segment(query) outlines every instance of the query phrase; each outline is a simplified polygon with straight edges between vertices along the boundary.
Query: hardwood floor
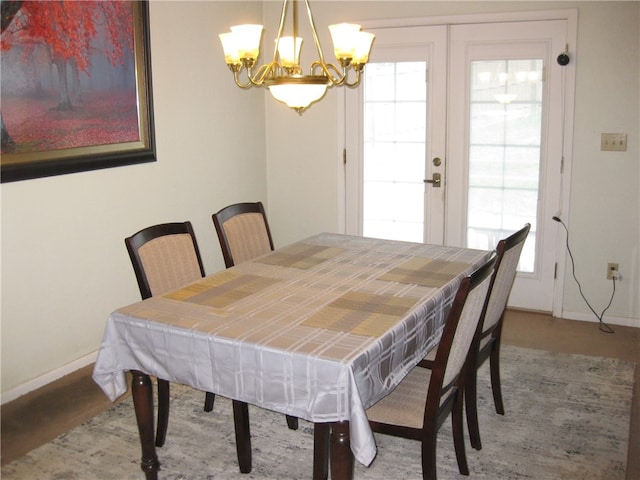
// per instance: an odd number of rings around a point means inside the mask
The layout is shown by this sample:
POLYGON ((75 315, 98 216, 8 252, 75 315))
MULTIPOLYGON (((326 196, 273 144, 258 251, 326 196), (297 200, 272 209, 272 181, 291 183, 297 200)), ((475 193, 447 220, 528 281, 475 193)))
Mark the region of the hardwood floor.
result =
MULTIPOLYGON (((1 464, 6 464, 53 439, 110 407, 111 403, 91 379, 92 366, 88 366, 55 382, 1 406, 1 464)), ((508 310, 503 331, 503 343, 530 348, 613 358, 640 363, 640 328, 613 326, 615 334, 608 334, 600 331, 596 323, 557 319, 543 314, 508 310)), ((640 479, 640 369, 636 365, 633 403, 631 415, 629 445, 626 480, 640 479)))

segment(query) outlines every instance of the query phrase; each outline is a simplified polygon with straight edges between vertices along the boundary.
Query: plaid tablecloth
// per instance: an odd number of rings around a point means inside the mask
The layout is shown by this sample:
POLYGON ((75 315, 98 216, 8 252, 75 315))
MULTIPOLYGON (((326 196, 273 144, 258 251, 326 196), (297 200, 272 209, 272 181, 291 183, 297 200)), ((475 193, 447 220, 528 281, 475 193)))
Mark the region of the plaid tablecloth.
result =
POLYGON ((126 392, 125 370, 135 370, 315 422, 350 421, 351 448, 357 460, 368 466, 376 454, 375 442, 364 411, 391 391, 399 382, 439 340, 443 323, 461 278, 479 266, 491 253, 484 251, 349 236, 323 233, 208 277, 169 294, 151 298, 117 310, 108 319, 93 377, 112 401, 126 392))

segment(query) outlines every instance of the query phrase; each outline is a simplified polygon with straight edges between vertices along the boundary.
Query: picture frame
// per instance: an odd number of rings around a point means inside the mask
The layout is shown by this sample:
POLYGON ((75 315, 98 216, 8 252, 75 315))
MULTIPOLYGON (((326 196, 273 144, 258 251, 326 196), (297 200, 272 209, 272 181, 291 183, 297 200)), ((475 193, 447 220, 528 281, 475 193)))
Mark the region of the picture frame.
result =
MULTIPOLYGON (((15 95, 11 98, 5 98, 4 80, 2 92, 2 108, 3 150, 0 159, 0 181, 4 183, 156 161, 151 71, 148 1, 131 1, 132 16, 127 10, 126 21, 119 17, 114 22, 133 22, 130 26, 133 37, 132 48, 130 35, 126 47, 115 52, 127 57, 119 67, 117 75, 124 86, 118 92, 125 105, 112 115, 109 109, 115 110, 115 105, 104 99, 99 107, 91 107, 92 97, 74 113, 72 107, 69 112, 54 112, 56 108, 40 108, 43 116, 54 117, 54 127, 46 128, 22 124, 23 132, 41 131, 43 136, 72 140, 79 137, 85 139, 85 144, 75 146, 47 147, 30 149, 30 145, 47 145, 45 141, 19 144, 17 140, 5 150, 5 133, 11 134, 11 120, 4 112, 12 102, 26 101, 24 96, 15 95), (76 130, 68 130, 61 134, 52 134, 52 129, 63 128, 70 123, 75 125, 76 130), (99 130, 106 117, 113 117, 108 126, 108 132, 99 130), (89 131, 89 124, 81 114, 88 115, 93 130, 89 131), (75 115, 74 122, 67 122, 68 118, 75 115), (92 109, 93 118, 85 112, 92 109)), ((92 85, 116 74, 101 74, 91 78, 96 63, 102 65, 103 73, 109 66, 106 58, 109 53, 105 50, 104 59, 95 57, 96 47, 91 47, 93 63, 83 73, 85 83, 88 77, 92 85)), ((102 33, 102 41, 110 35, 115 35, 124 28, 129 32, 129 26, 118 25, 112 32, 102 33)), ((8 75, 7 66, 3 63, 3 78, 8 75)), ((96 91, 93 86, 87 97, 96 91)), ((74 2, 54 2, 74 5, 74 2)), ((21 112, 16 106, 14 112, 21 112)), ((59 84, 67 82, 60 79, 59 84)))

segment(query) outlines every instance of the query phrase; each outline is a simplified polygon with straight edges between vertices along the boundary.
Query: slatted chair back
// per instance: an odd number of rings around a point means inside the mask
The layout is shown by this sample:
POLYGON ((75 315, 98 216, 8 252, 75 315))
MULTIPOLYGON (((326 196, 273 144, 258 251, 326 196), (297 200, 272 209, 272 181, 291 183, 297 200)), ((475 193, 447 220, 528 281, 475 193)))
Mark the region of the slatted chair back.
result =
POLYGON ((191 223, 187 221, 179 223, 166 223, 148 227, 125 239, 126 244, 136 276, 142 298, 147 298, 154 295, 160 295, 172 290, 179 288, 204 276, 204 269, 191 223))
MULTIPOLYGON (((462 372, 469 355, 473 342, 478 339, 485 308, 491 284, 491 277, 495 262, 495 256, 490 261, 463 280, 444 328, 441 340, 439 344, 433 368, 434 376, 442 376, 442 389, 446 390, 459 381, 462 372)), ((433 387, 437 389, 437 385, 433 387)))
POLYGON ((530 229, 530 224, 527 223, 523 228, 506 238, 500 240, 496 248, 497 260, 492 289, 485 316, 483 328, 484 333, 494 328, 500 320, 505 310, 510 293, 515 279, 522 250, 530 229))
POLYGON ((212 216, 223 254, 225 264, 227 268, 272 251, 274 247, 264 207, 261 202, 250 203, 246 202, 227 206, 212 216))

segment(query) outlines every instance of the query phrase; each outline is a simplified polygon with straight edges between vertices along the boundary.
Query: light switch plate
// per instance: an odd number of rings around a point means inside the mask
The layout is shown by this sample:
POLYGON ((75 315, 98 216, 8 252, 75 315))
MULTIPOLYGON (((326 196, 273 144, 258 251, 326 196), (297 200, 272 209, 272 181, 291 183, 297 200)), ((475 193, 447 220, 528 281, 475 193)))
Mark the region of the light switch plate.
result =
POLYGON ((627 134, 621 133, 601 133, 601 151, 627 151, 627 134))

